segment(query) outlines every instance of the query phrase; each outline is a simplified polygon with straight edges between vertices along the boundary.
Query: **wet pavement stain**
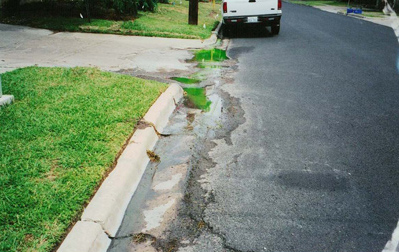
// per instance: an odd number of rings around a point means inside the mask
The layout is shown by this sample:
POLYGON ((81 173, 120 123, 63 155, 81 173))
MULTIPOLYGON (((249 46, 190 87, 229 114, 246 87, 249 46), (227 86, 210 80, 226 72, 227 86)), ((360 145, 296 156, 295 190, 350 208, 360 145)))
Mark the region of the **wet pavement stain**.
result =
POLYGON ((298 171, 283 171, 278 174, 276 181, 285 186, 292 187, 313 190, 337 191, 341 191, 350 189, 350 183, 348 178, 341 175, 330 172, 320 172, 298 171))
POLYGON ((181 77, 171 77, 170 79, 177 81, 183 84, 189 84, 187 85, 193 84, 197 84, 201 82, 200 80, 191 78, 181 77))
POLYGON ((252 52, 255 48, 254 46, 249 46, 251 47, 235 47, 229 50, 229 55, 232 59, 236 59, 242 54, 248 53, 252 52))
POLYGON ((151 162, 160 162, 160 157, 152 151, 151 150, 147 150, 147 155, 149 158, 151 162))
POLYGON ((207 98, 206 94, 206 90, 203 88, 184 88, 184 90, 187 94, 185 98, 184 105, 190 108, 197 108, 202 110, 206 112, 209 111, 212 102, 207 98))
POLYGON ((186 117, 188 122, 190 123, 188 124, 192 124, 194 122, 195 118, 195 114, 193 113, 188 113, 186 117))
POLYGON ((141 232, 142 233, 134 234, 132 237, 133 242, 138 243, 143 243, 147 241, 151 241, 152 242, 156 241, 156 238, 151 236, 151 235, 146 234, 141 232))
MULTIPOLYGON (((199 62, 189 61, 194 65, 199 63, 205 67, 198 69, 193 73, 175 73, 162 76, 167 83, 179 81, 186 92, 185 99, 177 108, 163 134, 167 133, 168 137, 162 137, 153 151, 163 158, 160 162, 150 162, 143 180, 129 205, 122 225, 117 235, 117 239, 113 239, 109 252, 128 251, 141 251, 145 252, 166 251, 177 251, 181 248, 194 244, 195 240, 202 235, 207 238, 213 229, 206 223, 204 211, 207 204, 214 201, 215 197, 212 192, 205 189, 200 181, 201 175, 206 173, 206 169, 214 166, 207 153, 213 146, 211 139, 225 137, 227 142, 231 144, 230 133, 246 119, 239 112, 239 100, 218 89, 223 84, 220 80, 223 72, 227 71, 232 63, 228 60, 220 62, 216 51, 210 54, 211 62, 205 57, 200 59, 199 62), (240 115, 239 120, 232 123, 227 121, 232 110, 240 115), (199 82, 190 84, 181 82, 174 78, 198 79, 199 82), (173 206, 169 205, 171 200, 175 200, 173 206)), ((233 252, 229 248, 225 247, 225 252, 233 252)), ((143 123, 142 127, 150 126, 143 123)), ((222 239, 220 243, 226 243, 222 239)))
POLYGON ((196 67, 201 69, 210 68, 219 69, 222 67, 218 64, 217 64, 210 62, 202 62, 200 64, 199 62, 196 66, 196 67))

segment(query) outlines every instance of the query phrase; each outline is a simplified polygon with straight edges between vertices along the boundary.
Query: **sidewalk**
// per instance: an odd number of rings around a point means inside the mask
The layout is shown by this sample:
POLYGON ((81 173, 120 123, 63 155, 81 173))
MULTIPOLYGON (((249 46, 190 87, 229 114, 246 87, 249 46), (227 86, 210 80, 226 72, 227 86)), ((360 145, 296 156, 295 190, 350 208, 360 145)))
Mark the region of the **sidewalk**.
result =
POLYGON ((184 61, 191 56, 187 49, 201 48, 213 44, 216 40, 216 36, 212 35, 210 39, 203 41, 198 40, 176 39, 149 37, 126 36, 102 34, 73 33, 63 32, 55 33, 49 30, 2 24, 0 24, 0 73, 23 67, 35 65, 46 66, 72 67, 77 66, 98 67, 103 70, 114 71, 125 69, 143 70, 147 72, 162 72, 183 71, 188 70, 190 65, 184 61))
MULTIPOLYGON (((353 17, 360 18, 363 20, 367 21, 386 26, 391 27, 392 22, 393 22, 391 17, 390 16, 376 17, 370 17, 359 15, 353 14, 348 15, 353 17)), ((329 13, 341 14, 346 15, 347 7, 336 6, 326 5, 320 5, 318 6, 312 6, 314 7, 324 11, 331 12, 329 13)))

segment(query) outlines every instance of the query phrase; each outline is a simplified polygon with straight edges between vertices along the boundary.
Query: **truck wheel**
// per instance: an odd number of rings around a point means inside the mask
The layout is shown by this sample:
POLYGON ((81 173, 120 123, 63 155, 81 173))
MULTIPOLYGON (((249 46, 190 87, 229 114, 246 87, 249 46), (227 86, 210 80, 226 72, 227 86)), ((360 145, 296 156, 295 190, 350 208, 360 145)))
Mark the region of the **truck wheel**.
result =
POLYGON ((278 24, 273 24, 271 27, 271 31, 273 35, 278 35, 280 30, 280 23, 276 23, 278 24))

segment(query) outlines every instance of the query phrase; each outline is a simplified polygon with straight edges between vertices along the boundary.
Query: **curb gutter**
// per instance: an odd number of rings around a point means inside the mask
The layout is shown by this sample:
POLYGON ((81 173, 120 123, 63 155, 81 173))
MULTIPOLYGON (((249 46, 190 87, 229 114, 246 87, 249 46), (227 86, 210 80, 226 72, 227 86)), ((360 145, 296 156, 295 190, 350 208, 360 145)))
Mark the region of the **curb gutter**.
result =
POLYGON ((222 21, 220 21, 218 25, 214 31, 212 33, 211 37, 203 41, 202 42, 204 47, 210 46, 216 43, 218 39, 218 36, 220 29, 222 25, 222 21))
POLYGON ((143 129, 137 129, 129 141, 127 146, 119 158, 114 169, 104 181, 82 214, 81 220, 76 223, 59 248, 56 252, 103 252, 107 251, 112 239, 116 234, 123 219, 127 207, 139 183, 149 161, 147 154, 147 150, 152 150, 157 142, 158 138, 157 132, 161 134, 168 121, 170 116, 183 96, 183 89, 177 84, 171 84, 165 92, 159 97, 146 114, 143 119, 143 121, 154 127, 149 126, 143 129))

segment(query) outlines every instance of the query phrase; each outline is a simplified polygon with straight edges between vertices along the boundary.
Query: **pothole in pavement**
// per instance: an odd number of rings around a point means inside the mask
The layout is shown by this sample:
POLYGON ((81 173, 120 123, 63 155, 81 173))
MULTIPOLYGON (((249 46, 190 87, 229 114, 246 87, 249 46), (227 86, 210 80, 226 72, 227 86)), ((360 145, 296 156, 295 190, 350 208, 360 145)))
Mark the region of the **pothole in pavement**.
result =
POLYGON ((190 78, 184 77, 171 77, 170 79, 177 81, 180 83, 184 84, 188 84, 188 85, 192 84, 196 84, 201 82, 201 80, 197 79, 190 78))

